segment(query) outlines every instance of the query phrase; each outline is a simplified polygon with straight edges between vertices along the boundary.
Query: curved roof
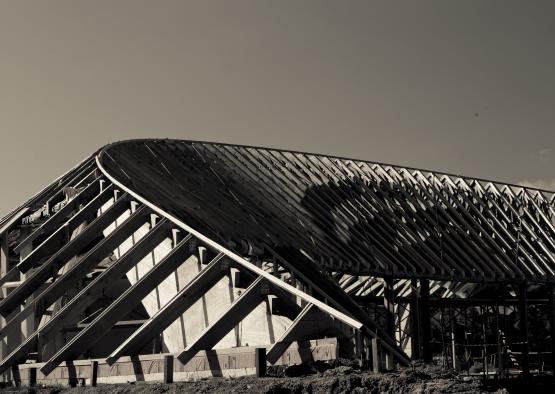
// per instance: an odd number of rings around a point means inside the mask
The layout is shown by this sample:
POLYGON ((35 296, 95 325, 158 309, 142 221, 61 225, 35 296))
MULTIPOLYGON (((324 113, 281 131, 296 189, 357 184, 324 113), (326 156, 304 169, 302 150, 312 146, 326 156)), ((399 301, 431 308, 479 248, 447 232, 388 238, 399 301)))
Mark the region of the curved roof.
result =
POLYGON ((133 140, 116 143, 103 148, 97 156, 98 163, 113 177, 151 202, 201 232, 231 246, 245 242, 250 245, 295 248, 326 270, 402 278, 426 277, 431 279, 470 281, 553 281, 555 265, 554 193, 491 181, 359 160, 282 150, 204 142, 169 140, 133 140))

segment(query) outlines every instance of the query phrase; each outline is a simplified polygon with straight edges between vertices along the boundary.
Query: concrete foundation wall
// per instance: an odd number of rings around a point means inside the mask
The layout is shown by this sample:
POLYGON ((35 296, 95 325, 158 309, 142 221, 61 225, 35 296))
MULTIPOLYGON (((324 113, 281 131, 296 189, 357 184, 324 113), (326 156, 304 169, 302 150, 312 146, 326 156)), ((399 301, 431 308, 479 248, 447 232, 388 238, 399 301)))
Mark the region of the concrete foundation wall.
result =
MULTIPOLYGON (((176 358, 173 363, 174 381, 196 380, 208 377, 225 377, 255 375, 255 348, 249 346, 200 352, 187 363, 183 364, 176 358)), ((163 377, 164 354, 130 357, 123 357, 111 366, 102 359, 93 361, 98 361, 98 383, 119 383, 147 381, 161 381, 163 377)), ((70 363, 63 363, 47 376, 40 372, 41 363, 19 365, 17 369, 21 384, 28 385, 31 367, 36 369, 37 385, 67 385, 72 380, 80 384, 90 385, 91 367, 91 360, 77 360, 70 363)), ((298 364, 305 361, 329 361, 337 359, 339 353, 337 340, 333 338, 307 341, 300 345, 295 343, 290 346, 276 364, 281 365, 287 365, 298 364)))

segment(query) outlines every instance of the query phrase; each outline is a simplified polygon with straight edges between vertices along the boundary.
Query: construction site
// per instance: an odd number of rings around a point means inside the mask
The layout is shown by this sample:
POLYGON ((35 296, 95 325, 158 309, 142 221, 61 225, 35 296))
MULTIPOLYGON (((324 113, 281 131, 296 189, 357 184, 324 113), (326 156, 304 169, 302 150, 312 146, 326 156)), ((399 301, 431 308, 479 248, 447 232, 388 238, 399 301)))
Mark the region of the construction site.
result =
POLYGON ((418 363, 472 379, 525 382, 552 377, 555 363, 555 192, 481 179, 354 159, 265 148, 183 140, 151 139, 116 142, 101 148, 0 220, 0 370, 3 386, 99 386, 103 384, 167 383, 228 378, 259 377, 306 369, 350 368, 405 377, 418 363))

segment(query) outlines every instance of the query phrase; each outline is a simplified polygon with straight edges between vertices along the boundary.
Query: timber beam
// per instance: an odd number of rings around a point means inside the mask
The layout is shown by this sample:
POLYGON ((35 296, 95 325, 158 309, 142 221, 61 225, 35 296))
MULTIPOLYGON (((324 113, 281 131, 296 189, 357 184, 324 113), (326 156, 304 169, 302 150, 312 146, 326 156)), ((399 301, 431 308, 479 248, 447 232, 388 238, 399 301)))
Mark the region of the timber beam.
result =
POLYGON ((16 254, 20 253, 26 245, 34 241, 38 237, 42 235, 56 230, 63 222, 67 221, 70 216, 74 214, 79 205, 85 202, 89 202, 91 198, 100 192, 100 180, 96 180, 83 189, 83 190, 52 216, 43 224, 34 231, 22 241, 13 249, 16 254))
POLYGON ((305 306, 285 332, 281 336, 269 349, 266 356, 267 360, 270 364, 275 364, 283 353, 288 349, 292 342, 326 337, 346 335, 348 330, 343 327, 343 331, 341 328, 344 324, 336 321, 323 312, 314 305, 309 303, 305 306))
POLYGON ((165 329, 196 302, 201 298, 203 294, 225 276, 226 271, 229 269, 229 264, 223 260, 224 255, 220 253, 182 289, 142 326, 136 331, 124 342, 106 359, 109 364, 113 363, 120 357, 124 355, 135 355, 155 337, 165 329))
MULTIPOLYGON (((92 220, 96 220, 98 210, 106 203, 116 195, 112 185, 106 188, 59 228, 37 247, 16 266, 17 270, 25 273, 31 268, 38 264, 43 258, 47 257, 55 251, 60 249, 60 245, 62 245, 69 240, 72 232, 80 225, 85 222, 92 220)), ((120 206, 117 202, 122 199, 118 199, 113 205, 120 206)))
POLYGON ((187 258, 190 254, 189 249, 189 244, 193 237, 188 235, 158 263, 153 266, 150 270, 113 302, 108 306, 86 327, 53 356, 51 357, 41 369, 44 374, 48 374, 63 361, 68 360, 72 360, 76 358, 100 340, 126 313, 137 305, 155 288, 169 275, 177 269, 187 258))
POLYGON ((177 357, 184 365, 193 358, 199 351, 211 349, 215 345, 230 331, 240 322, 257 306, 258 306, 269 293, 269 283, 262 277, 258 277, 230 306, 216 321, 204 330, 202 334, 183 351, 177 357))
MULTIPOLYGON (((5 315, 21 304, 35 291, 50 278, 56 276, 60 268, 67 264, 70 258, 76 255, 85 247, 97 237, 102 236, 102 232, 122 214, 128 209, 126 199, 122 197, 87 227, 82 232, 36 270, 26 279, 22 285, 12 291, 0 304, 0 313, 5 315)), ((142 225, 145 217, 148 213, 146 207, 131 215, 126 221, 119 226, 108 236, 81 258, 77 264, 50 285, 35 301, 35 305, 46 304, 55 300, 48 296, 55 294, 58 298, 61 294, 57 290, 62 282, 66 281, 66 286, 69 278, 75 279, 76 275, 91 268, 98 263, 97 257, 101 254, 106 255, 142 225)))
POLYGON ((74 285, 75 281, 82 277, 95 266, 108 254, 135 231, 139 227, 144 223, 148 214, 147 209, 143 207, 131 216, 84 256, 75 265, 53 282, 43 291, 37 296, 9 321, 4 329, 0 333, 1 338, 21 323, 23 320, 32 315, 41 316, 48 307, 64 294, 67 289, 74 285))
POLYGON ((24 361, 29 351, 36 345, 39 335, 44 337, 53 332, 61 330, 68 324, 72 324, 77 322, 81 313, 97 299, 101 296, 104 290, 110 288, 117 278, 122 276, 145 256, 165 238, 169 235, 168 222, 164 219, 158 222, 156 226, 135 243, 135 245, 90 283, 78 294, 73 298, 43 326, 36 331, 20 345, 10 354, 0 362, 0 374, 11 366, 24 361))

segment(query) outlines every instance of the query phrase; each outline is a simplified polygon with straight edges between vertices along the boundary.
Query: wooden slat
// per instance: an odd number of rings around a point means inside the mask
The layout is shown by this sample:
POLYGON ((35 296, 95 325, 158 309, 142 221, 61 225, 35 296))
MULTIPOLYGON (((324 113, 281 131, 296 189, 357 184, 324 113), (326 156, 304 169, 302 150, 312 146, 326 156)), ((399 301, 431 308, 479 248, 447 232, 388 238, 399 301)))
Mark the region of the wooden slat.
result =
POLYGON ((111 265, 100 275, 91 282, 73 298, 59 311, 47 321, 45 325, 39 328, 0 363, 0 374, 11 366, 24 361, 28 352, 36 345, 39 335, 47 338, 50 333, 61 330, 67 324, 71 324, 77 322, 81 313, 89 306, 93 304, 102 294, 105 289, 110 289, 117 279, 127 272, 168 235, 167 224, 167 220, 161 219, 157 225, 139 240, 123 255, 111 265))
POLYGON ((98 180, 91 183, 63 207, 53 215, 44 223, 34 231, 14 248, 14 253, 19 254, 23 247, 36 239, 40 235, 51 232, 61 225, 78 206, 84 202, 88 202, 91 197, 99 192, 100 188, 100 184, 98 180))
POLYGON ((96 217, 99 209, 114 196, 114 190, 112 185, 107 187, 84 207, 60 227, 44 241, 38 246, 17 265, 17 269, 22 272, 26 272, 33 267, 43 258, 47 256, 54 250, 58 249, 60 244, 62 244, 69 239, 70 234, 81 224, 96 217))
POLYGON ((229 265, 221 264, 224 254, 220 253, 182 289, 142 326, 127 339, 106 359, 109 364, 113 363, 120 357, 124 355, 136 355, 142 348, 171 324, 197 301, 201 298, 204 293, 217 283, 220 279, 224 277, 229 265))
POLYGON ((201 335, 177 356, 184 365, 201 350, 209 350, 215 345, 232 329, 240 322, 258 305, 263 301, 262 286, 265 281, 263 277, 258 277, 230 306, 224 313, 217 318, 217 320, 204 330, 201 335))
MULTIPOLYGON (((74 256, 90 243, 94 238, 103 236, 102 232, 122 214, 128 209, 128 200, 126 196, 123 196, 99 216, 90 224, 76 237, 69 242, 49 259, 39 267, 25 280, 22 285, 13 290, 5 299, 0 302, 0 313, 5 314, 9 313, 17 306, 22 304, 26 298, 30 295, 49 278, 55 276, 60 268, 66 264, 70 258, 74 256)), ((124 223, 131 223, 135 224, 138 217, 146 213, 146 209, 142 209, 140 214, 134 215, 124 223)), ((127 228, 123 226, 118 226, 114 232, 114 236, 121 234, 127 228)), ((108 236, 100 245, 108 244, 112 238, 108 236)), ((96 246, 93 250, 98 250, 100 246, 96 246)))
POLYGON ((155 288, 169 275, 177 269, 186 259, 190 255, 189 242, 194 238, 190 235, 186 237, 159 262, 155 265, 135 283, 113 302, 104 309, 90 324, 74 337, 53 356, 51 357, 41 369, 43 373, 48 374, 64 360, 73 360, 99 341, 111 328, 115 324, 130 310, 136 306, 155 288))

